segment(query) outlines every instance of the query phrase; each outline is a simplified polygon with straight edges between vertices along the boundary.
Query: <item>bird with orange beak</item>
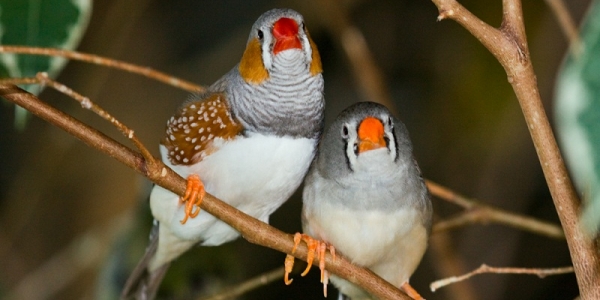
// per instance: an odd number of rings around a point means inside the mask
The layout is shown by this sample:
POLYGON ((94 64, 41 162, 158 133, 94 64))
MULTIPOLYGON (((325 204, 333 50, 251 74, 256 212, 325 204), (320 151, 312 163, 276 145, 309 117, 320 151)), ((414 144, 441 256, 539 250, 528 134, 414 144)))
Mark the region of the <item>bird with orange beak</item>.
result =
MULTIPOLYGON (((412 145, 405 125, 391 114, 385 106, 371 102, 362 102, 351 106, 343 111, 326 131, 320 144, 317 156, 306 178, 303 194, 302 222, 304 234, 297 234, 295 238, 297 244, 303 240, 309 245, 309 265, 304 274, 308 272, 312 262, 310 257, 319 256, 323 284, 327 283, 328 274, 325 268, 323 257, 327 248, 335 255, 342 255, 355 264, 367 268, 416 299, 423 299, 407 282, 417 267, 426 249, 429 234, 431 230, 432 207, 428 191, 412 152, 412 145)), ((374 299, 374 297, 359 287, 337 276, 332 276, 331 281, 340 291, 340 299, 374 299)), ((293 256, 286 258, 287 272, 291 271, 293 256)), ((291 283, 286 274, 286 283, 291 283)))
POLYGON ((150 207, 156 223, 149 248, 126 284, 121 298, 152 299, 170 263, 194 245, 216 246, 235 239, 240 235, 233 228, 209 214, 200 212, 202 197, 207 192, 248 214, 267 223, 271 214, 288 199, 301 183, 315 154, 317 143, 322 131, 324 106, 322 68, 318 51, 305 26, 303 17, 292 9, 273 9, 260 16, 253 26, 241 62, 201 94, 194 96, 184 103, 168 121, 160 147, 162 160, 180 175, 189 179, 185 197, 180 197, 159 186, 153 188, 150 198, 150 207))

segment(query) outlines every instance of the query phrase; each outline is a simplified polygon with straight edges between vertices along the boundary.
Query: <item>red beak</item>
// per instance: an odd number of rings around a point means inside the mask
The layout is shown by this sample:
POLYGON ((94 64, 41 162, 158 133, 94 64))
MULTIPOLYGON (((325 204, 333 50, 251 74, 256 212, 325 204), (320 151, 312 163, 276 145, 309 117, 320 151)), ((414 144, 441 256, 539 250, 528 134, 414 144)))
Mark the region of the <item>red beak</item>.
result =
POLYGON ((298 37, 298 25, 295 20, 288 18, 281 18, 274 23, 273 30, 273 35, 276 40, 273 51, 274 55, 278 53, 285 50, 297 48, 298 49, 302 49, 302 45, 298 37))

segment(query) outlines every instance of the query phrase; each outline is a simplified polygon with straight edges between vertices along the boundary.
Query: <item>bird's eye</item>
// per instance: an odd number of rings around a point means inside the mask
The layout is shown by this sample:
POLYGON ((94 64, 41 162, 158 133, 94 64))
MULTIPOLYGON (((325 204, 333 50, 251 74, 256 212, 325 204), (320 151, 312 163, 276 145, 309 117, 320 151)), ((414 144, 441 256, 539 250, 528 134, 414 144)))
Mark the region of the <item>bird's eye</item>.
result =
POLYGON ((388 117, 388 118, 387 122, 389 127, 392 128, 393 128, 393 122, 391 117, 388 117))
POLYGON ((259 39, 262 40, 264 36, 264 35, 263 31, 259 29, 257 33, 259 39))
POLYGON ((343 125, 342 130, 342 138, 344 138, 345 139, 349 137, 349 133, 347 125, 343 125))
POLYGON ((302 29, 305 33, 306 32, 306 28, 304 23, 302 23, 302 29))
POLYGON ((358 144, 356 143, 354 143, 353 148, 354 153, 357 157, 359 153, 358 144))

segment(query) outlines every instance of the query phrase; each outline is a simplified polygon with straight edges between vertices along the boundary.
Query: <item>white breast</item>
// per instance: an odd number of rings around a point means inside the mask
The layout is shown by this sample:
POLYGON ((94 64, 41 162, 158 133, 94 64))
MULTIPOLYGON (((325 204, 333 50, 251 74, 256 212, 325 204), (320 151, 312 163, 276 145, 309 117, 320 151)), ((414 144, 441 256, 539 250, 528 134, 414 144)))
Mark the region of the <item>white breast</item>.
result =
POLYGON ((311 234, 332 244, 355 264, 369 268, 383 278, 398 286, 407 281, 418 265, 425 251, 427 243, 427 232, 421 221, 421 214, 413 208, 407 208, 396 211, 360 211, 348 209, 337 205, 321 204, 320 211, 306 212, 306 214, 310 214, 311 221, 306 230, 311 234))
MULTIPOLYGON (((206 191, 258 219, 267 222, 270 214, 289 198, 301 183, 313 157, 316 143, 315 139, 266 136, 258 134, 254 134, 248 137, 237 138, 233 141, 216 141, 214 145, 219 149, 194 166, 170 166, 183 177, 195 173, 199 175, 205 186, 206 191)), ((203 245, 218 245, 236 238, 239 234, 229 226, 205 212, 201 212, 197 217, 188 219, 185 225, 179 224, 184 216, 183 207, 179 205, 177 196, 160 188, 155 188, 150 199, 153 215, 163 224, 169 227, 177 237, 189 240, 201 240, 203 245)), ((161 145, 161 153, 164 159, 167 150, 161 145)))
MULTIPOLYGON (((405 181, 406 172, 403 164, 395 165, 385 161, 378 161, 385 153, 374 149, 371 156, 364 156, 365 162, 355 164, 355 172, 343 178, 327 179, 323 178, 318 171, 311 173, 309 180, 304 189, 303 198, 303 218, 309 222, 304 222, 304 229, 307 234, 330 243, 342 254, 356 264, 370 269, 386 280, 398 287, 408 280, 418 265, 425 251, 427 244, 427 229, 424 225, 424 216, 417 203, 423 195, 419 191, 403 189, 399 182, 405 181), (391 166, 383 169, 382 166, 391 166)), ((348 295, 363 294, 359 290, 349 283, 333 278, 334 283, 348 295)))

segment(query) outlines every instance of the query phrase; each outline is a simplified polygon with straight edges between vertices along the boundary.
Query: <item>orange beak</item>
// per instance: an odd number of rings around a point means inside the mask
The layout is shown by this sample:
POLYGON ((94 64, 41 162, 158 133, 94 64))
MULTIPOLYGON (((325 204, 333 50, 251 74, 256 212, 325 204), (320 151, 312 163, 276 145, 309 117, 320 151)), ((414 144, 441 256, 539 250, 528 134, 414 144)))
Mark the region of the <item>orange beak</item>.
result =
POLYGON ((302 49, 302 45, 298 37, 298 25, 295 20, 288 18, 281 18, 274 23, 273 30, 273 36, 275 37, 276 41, 274 46, 273 53, 276 54, 282 51, 295 48, 302 49))
POLYGON ((358 152, 362 153, 366 151, 382 148, 387 146, 384 137, 384 129, 383 125, 379 119, 372 117, 366 117, 360 124, 358 130, 358 152))

